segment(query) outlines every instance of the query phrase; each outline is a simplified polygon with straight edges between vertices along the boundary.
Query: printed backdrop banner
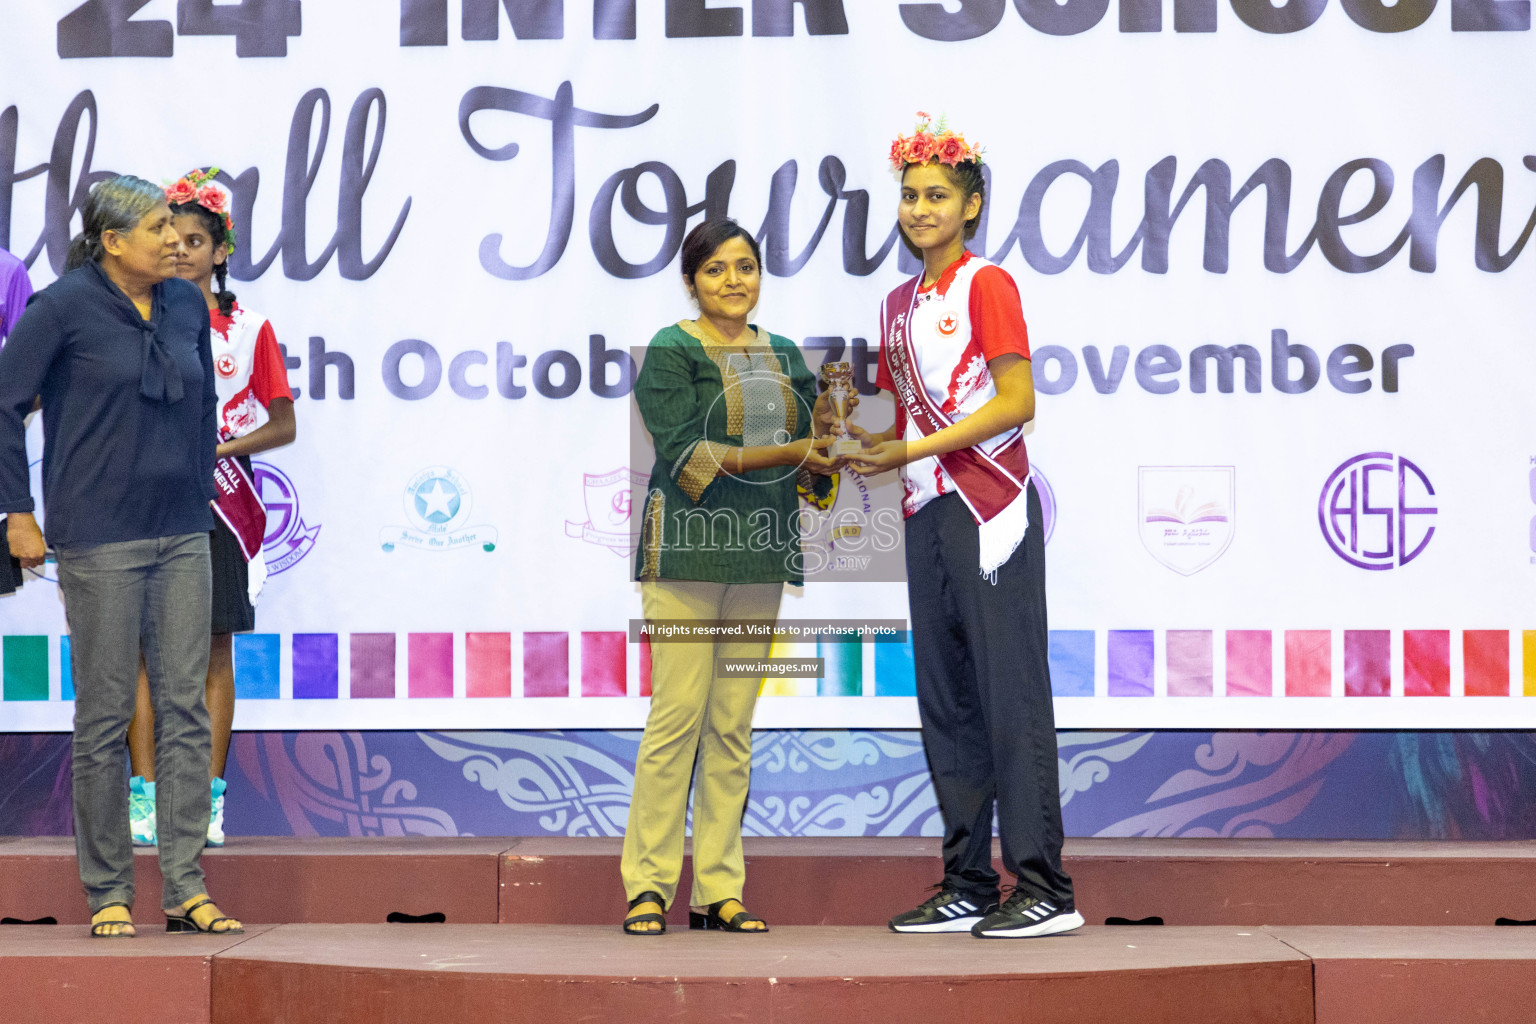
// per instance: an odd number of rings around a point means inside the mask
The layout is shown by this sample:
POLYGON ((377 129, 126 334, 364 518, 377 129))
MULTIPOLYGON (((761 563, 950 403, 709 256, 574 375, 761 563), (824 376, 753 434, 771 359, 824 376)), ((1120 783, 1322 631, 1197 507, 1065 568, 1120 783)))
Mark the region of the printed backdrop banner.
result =
MULTIPOLYGON (((850 360, 869 394, 879 300, 916 267, 893 234, 898 185, 885 163, 890 139, 927 110, 986 146, 988 209, 972 246, 1017 278, 1032 340, 1039 413, 1028 442, 1047 516, 1053 679, 1060 724, 1074 728, 1536 726, 1536 305, 1531 302, 1536 151, 1530 0, 966 0, 941 4, 867 0, 419 0, 361 5, 292 0, 52 0, 0 8, 0 244, 24 259, 38 288, 56 278, 89 184, 117 171, 169 182, 193 167, 219 166, 236 199, 232 289, 276 326, 297 398, 298 442, 257 459, 271 580, 236 654, 240 728, 629 728, 644 722, 650 654, 627 633, 638 612, 633 489, 651 467, 630 452, 632 349, 693 311, 676 269, 683 234, 707 214, 731 214, 762 239, 767 273, 756 321, 824 358, 850 360)), ((768 682, 759 725, 889 728, 916 724, 909 646, 809 635, 774 652, 824 659, 822 678, 768 682)), ((1 731, 69 729, 73 689, 61 603, 50 567, 0 604, 1 731)), ((784 598, 785 619, 905 619, 903 585, 817 580, 784 598)), ((842 478, 837 505, 894 507, 892 480, 842 478)), ((850 537, 830 530, 814 543, 846 554, 850 537)), ((874 428, 890 408, 870 399, 859 413, 874 428)))

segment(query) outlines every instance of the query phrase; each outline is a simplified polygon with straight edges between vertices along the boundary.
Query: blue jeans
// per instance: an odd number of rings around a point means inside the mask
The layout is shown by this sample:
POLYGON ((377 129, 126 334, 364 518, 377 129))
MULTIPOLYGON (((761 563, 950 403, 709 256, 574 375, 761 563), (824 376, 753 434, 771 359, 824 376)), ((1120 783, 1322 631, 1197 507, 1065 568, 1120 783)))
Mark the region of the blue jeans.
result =
POLYGON ((210 816, 209 770, 211 737, 204 695, 209 651, 211 591, 207 532, 144 540, 57 548, 59 576, 71 638, 71 664, 76 697, 73 744, 74 826, 81 879, 92 913, 111 902, 133 903, 133 850, 129 826, 125 736, 134 712, 140 651, 145 659, 154 711, 157 778, 157 825, 164 908, 180 913, 180 904, 205 891, 200 862, 210 816))

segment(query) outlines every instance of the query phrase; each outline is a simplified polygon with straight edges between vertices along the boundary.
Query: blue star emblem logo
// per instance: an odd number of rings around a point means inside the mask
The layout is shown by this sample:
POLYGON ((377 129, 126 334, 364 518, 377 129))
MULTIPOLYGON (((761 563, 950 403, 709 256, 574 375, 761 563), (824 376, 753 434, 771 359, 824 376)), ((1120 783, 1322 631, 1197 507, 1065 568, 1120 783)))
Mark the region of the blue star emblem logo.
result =
POLYGON ((436 525, 440 525, 450 522, 458 513, 461 503, 460 491, 451 480, 440 476, 430 478, 417 486, 413 495, 416 512, 427 522, 436 525))

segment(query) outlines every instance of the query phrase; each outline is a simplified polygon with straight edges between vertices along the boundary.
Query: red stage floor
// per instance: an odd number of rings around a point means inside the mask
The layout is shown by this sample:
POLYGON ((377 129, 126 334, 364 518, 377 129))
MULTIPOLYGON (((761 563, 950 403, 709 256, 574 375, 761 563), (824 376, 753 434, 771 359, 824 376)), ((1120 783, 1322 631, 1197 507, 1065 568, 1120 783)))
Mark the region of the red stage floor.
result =
POLYGON ((96 1020, 106 1024, 170 1024, 174 1022, 205 1022, 210 1019, 213 956, 269 930, 262 926, 251 927, 244 936, 170 935, 164 932, 163 919, 157 911, 149 916, 139 910, 139 937, 129 940, 90 939, 84 926, 0 926, 0 1022, 7 1024, 72 1024, 96 1020))
MULTIPOLYGON (((1338 924, 1491 925, 1500 917, 1536 920, 1536 842, 1482 843, 1325 842, 1135 838, 1067 840, 1063 860, 1076 885, 1078 905, 1092 924, 1114 917, 1137 920, 1160 916, 1167 925, 1338 924), (1434 893, 1434 899, 1406 899, 1409 892, 1434 893)), ((924 898, 924 889, 941 878, 937 840, 891 838, 760 838, 745 840, 749 902, 773 909, 773 920, 788 924, 880 924, 924 898)), ((624 903, 616 886, 621 841, 615 839, 523 838, 502 855, 500 921, 524 923, 605 923, 623 914, 624 903), (592 892, 598 896, 571 907, 569 892, 592 892)), ((686 896, 689 867, 685 866, 679 902, 686 896)), ((673 920, 686 921, 685 910, 675 910, 673 920)))
MULTIPOLYGON (((1161 917, 1167 925, 1492 925, 1499 917, 1536 920, 1536 842, 1486 843, 1307 842, 1254 840, 1084 839, 1067 841, 1065 864, 1076 880, 1079 906, 1090 922, 1161 917)), ((237 838, 204 858, 210 889, 225 904, 251 921, 303 923, 383 923, 390 913, 443 913, 449 923, 606 924, 618 919, 624 908, 618 877, 619 840, 603 838, 322 839, 237 838)), ((936 839, 873 838, 746 839, 749 902, 777 924, 876 925, 918 901, 940 874, 936 839)), ((85 922, 71 839, 0 839, 0 917, 85 922)), ((160 878, 152 850, 136 857, 140 906, 157 906, 160 878)), ((687 901, 687 867, 679 904, 687 901)), ((680 905, 673 921, 686 922, 680 905)))
MULTIPOLYGON (((1313 962, 1317 1021, 1332 1024, 1444 1024, 1475 1021, 1490 1024, 1521 1024, 1536 1021, 1536 929, 1525 927, 1353 927, 1284 926, 1265 929, 1269 934, 1306 954, 1313 962)), ((1406 899, 1438 900, 1437 893, 1404 893, 1406 899)))
POLYGON ((959 936, 903 936, 871 927, 781 927, 762 937, 684 931, 646 940, 625 936, 612 926, 401 926, 352 930, 332 925, 287 926, 243 944, 216 960, 212 1022, 238 1024, 304 1020, 352 1022, 632 1020, 712 1023, 722 1021, 835 1021, 883 1024, 894 1021, 1041 1022, 1177 1021, 1181 1024, 1225 1024, 1248 1019, 1285 1024, 1312 1024, 1311 967, 1304 956, 1263 932, 1208 928, 1163 930, 1146 940, 1127 929, 1096 928, 1041 942, 985 941, 959 936))
POLYGON ((166 936, 158 912, 158 874, 152 852, 137 857, 140 939, 90 941, 69 840, 0 839, 0 917, 58 917, 61 926, 0 926, 0 1024, 73 1021, 368 1022, 613 1020, 874 1021, 933 1019, 1393 1024, 1536 1020, 1536 928, 1490 927, 1495 917, 1536 918, 1536 844, 1418 844, 1181 840, 1079 840, 1068 843, 1068 863, 1089 921, 1162 916, 1165 927, 1095 927, 1053 939, 985 942, 965 936, 895 936, 882 927, 886 915, 911 904, 938 873, 934 841, 900 839, 748 840, 749 902, 775 925, 767 937, 674 932, 653 940, 619 933, 618 841, 605 839, 238 839, 205 857, 211 889, 225 908, 249 921, 285 921, 232 938, 166 936), (391 912, 446 914, 448 924, 381 924, 391 912))
POLYGON ((1297 926, 1249 929, 1226 927, 1090 928, 1045 940, 983 941, 964 936, 897 936, 881 928, 780 926, 764 937, 678 931, 652 940, 622 936, 614 926, 490 925, 291 925, 253 928, 241 937, 166 936, 140 914, 141 937, 122 941, 89 940, 80 926, 0 927, 0 1021, 50 1024, 101 1019, 130 1024, 173 1021, 224 1024, 330 1024, 600 1020, 878 1022, 909 1020, 1135 1022, 1182 1024, 1448 1024, 1461 1021, 1536 1021, 1536 932, 1525 928, 1297 926))

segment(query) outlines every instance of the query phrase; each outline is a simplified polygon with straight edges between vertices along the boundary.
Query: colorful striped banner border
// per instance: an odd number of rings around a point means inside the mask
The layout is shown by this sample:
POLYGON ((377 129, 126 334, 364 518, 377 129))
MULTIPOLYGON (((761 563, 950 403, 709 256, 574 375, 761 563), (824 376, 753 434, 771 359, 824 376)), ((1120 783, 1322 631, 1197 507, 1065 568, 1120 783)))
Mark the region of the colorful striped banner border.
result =
MULTIPOLYGON (((1536 696, 1536 630, 1464 629, 1166 629, 1052 630, 1049 638, 1052 691, 1059 698, 1343 697, 1402 698, 1536 696)), ((238 700, 373 700, 644 697, 650 695, 650 645, 629 645, 622 631, 463 632, 238 634, 232 642, 238 700)), ((773 656, 823 657, 826 671, 822 679, 768 681, 763 696, 910 697, 915 694, 912 644, 874 644, 838 636, 807 644, 774 644, 773 656)), ((0 697, 4 703, 73 700, 69 637, 19 634, 0 637, 0 697)))

